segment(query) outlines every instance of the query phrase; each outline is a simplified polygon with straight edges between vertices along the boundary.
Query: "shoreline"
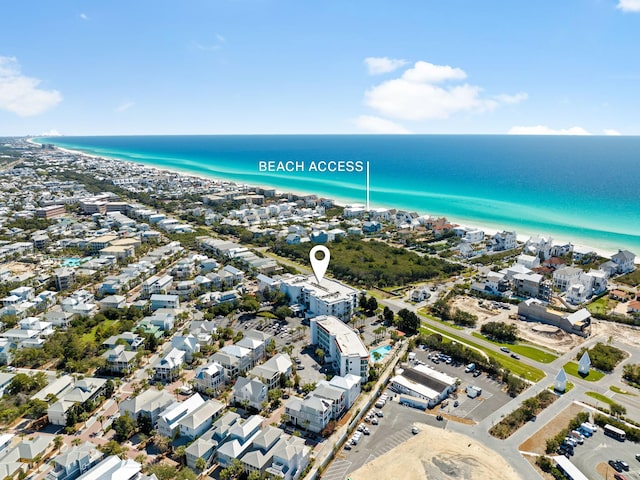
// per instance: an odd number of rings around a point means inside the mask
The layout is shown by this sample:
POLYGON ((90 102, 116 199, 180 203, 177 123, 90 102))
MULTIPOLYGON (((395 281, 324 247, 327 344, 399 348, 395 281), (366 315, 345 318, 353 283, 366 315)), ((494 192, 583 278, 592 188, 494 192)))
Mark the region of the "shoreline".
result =
MULTIPOLYGON (((284 190, 277 186, 242 182, 217 176, 209 176, 205 174, 199 174, 173 167, 174 168, 161 167, 141 161, 130 160, 102 154, 96 154, 59 146, 54 143, 55 149, 72 155, 79 155, 98 160, 110 160, 145 166, 160 172, 172 172, 187 176, 221 182, 225 182, 243 187, 275 189, 276 193, 283 194, 291 194, 299 196, 315 195, 320 198, 324 197, 332 199, 336 206, 344 207, 350 205, 366 205, 365 201, 353 201, 333 195, 322 195, 315 193, 305 192, 290 188, 284 190)), ((570 243, 576 248, 590 250, 603 257, 608 258, 617 252, 604 247, 598 247, 577 241, 564 236, 556 236, 548 233, 511 229, 516 231, 516 237, 519 242, 525 242, 530 238, 536 236, 552 237, 555 243, 563 244, 570 243)), ((415 212, 419 215, 426 215, 434 217, 442 216, 447 218, 451 223, 483 230, 487 236, 505 230, 510 231, 507 227, 479 223, 472 219, 463 219, 449 216, 445 214, 434 214, 415 212)), ((371 206, 371 210, 379 208, 413 211, 412 209, 399 207, 375 207, 371 206)), ((35 137, 27 139, 28 143, 39 146, 43 144, 33 141, 35 137)), ((618 249, 625 249, 621 245, 618 249)))

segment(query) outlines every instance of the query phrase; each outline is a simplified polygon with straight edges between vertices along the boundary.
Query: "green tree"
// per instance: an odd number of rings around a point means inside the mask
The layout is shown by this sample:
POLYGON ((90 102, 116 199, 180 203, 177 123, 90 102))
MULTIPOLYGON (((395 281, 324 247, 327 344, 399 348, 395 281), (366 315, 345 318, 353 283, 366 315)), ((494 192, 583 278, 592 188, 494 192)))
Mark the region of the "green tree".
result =
POLYGON ((323 364, 324 364, 325 353, 323 349, 321 348, 317 348, 319 349, 316 349, 315 353, 318 358, 320 363, 323 364))
POLYGON ((398 328, 408 335, 412 335, 416 334, 420 325, 420 321, 415 313, 406 309, 403 309, 398 312, 399 319, 398 324, 398 328))
POLYGON ((278 307, 277 307, 274 312, 274 313, 278 319, 283 320, 287 318, 287 317, 291 317, 293 313, 290 307, 286 306, 287 305, 283 305, 278 307))
POLYGON ((97 448, 107 456, 115 455, 121 458, 126 458, 127 449, 115 440, 111 440, 97 448))
POLYGON ((137 425, 135 421, 130 417, 128 413, 124 414, 115 419, 112 425, 116 435, 115 436, 116 440, 121 442, 128 439, 135 433, 137 425))
POLYGON ((140 412, 137 418, 137 427, 140 432, 146 435, 151 435, 153 429, 153 425, 150 416, 144 413, 140 412))
POLYGON ((201 457, 200 457, 196 459, 195 465, 198 470, 202 472, 203 471, 206 469, 207 465, 207 463, 205 459, 201 457))

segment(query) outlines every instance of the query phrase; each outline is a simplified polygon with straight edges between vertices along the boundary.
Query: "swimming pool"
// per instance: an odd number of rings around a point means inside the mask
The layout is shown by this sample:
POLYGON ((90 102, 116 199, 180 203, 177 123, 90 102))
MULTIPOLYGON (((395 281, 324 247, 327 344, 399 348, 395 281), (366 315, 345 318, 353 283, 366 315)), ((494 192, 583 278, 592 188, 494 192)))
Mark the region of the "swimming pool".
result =
POLYGON ((91 259, 93 257, 86 257, 82 258, 67 258, 63 260, 61 265, 64 267, 77 267, 91 259))
POLYGON ((376 352, 380 355, 380 359, 377 361, 379 361, 385 358, 390 352, 392 348, 391 345, 382 345, 384 346, 377 347, 377 348, 370 351, 370 355, 372 360, 376 361, 374 357, 374 353, 376 352))

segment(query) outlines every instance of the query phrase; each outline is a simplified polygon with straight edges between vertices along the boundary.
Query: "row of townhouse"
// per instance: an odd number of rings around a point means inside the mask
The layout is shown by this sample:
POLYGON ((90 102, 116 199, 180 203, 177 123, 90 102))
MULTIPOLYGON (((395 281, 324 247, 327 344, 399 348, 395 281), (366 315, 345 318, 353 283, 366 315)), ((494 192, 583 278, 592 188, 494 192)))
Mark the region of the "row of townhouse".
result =
POLYGON ((295 397, 291 398, 285 405, 285 413, 288 417, 288 422, 296 426, 319 434, 328 424, 332 420, 337 420, 343 416, 345 412, 349 410, 361 393, 362 377, 351 374, 347 374, 343 376, 335 376, 329 381, 320 381, 315 390, 302 399, 295 397))
POLYGON ((286 480, 297 480, 309 463, 311 450, 305 443, 303 439, 286 434, 279 428, 265 425, 266 419, 256 415, 243 419, 235 412, 228 412, 215 422, 210 429, 188 447, 185 452, 188 467, 195 468, 197 460, 202 457, 208 466, 216 461, 223 467, 228 465, 234 460, 239 460, 246 474, 253 472, 267 473, 286 480))

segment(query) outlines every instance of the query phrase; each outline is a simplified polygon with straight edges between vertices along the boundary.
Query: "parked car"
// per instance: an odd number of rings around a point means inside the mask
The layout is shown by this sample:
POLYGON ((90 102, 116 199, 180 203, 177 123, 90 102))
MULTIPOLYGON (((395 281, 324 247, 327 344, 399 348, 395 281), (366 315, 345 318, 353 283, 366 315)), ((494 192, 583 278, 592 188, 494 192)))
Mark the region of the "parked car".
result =
POLYGON ((608 463, 616 472, 621 472, 623 471, 622 467, 617 461, 613 460, 609 460, 608 463))
POLYGON ((458 407, 459 406, 459 402, 456 400, 453 405, 454 407, 458 407))
POLYGON ((412 427, 412 434, 418 434, 420 430, 416 427, 414 427, 416 426, 412 427))
POLYGON ((637 461, 640 461, 640 454, 636 454, 635 457, 637 461))
POLYGON ((384 417, 384 413, 380 410, 376 410, 375 413, 376 416, 380 417, 384 417))
POLYGON ((473 373, 473 377, 478 377, 483 373, 479 370, 475 370, 473 373))
POLYGON ((374 425, 378 425, 379 423, 377 419, 375 418, 374 417, 371 421, 371 424, 374 425))
POLYGON ((627 479, 624 475, 617 473, 612 477, 616 480, 627 480, 627 479))
POLYGON ((305 368, 305 366, 303 365, 297 365, 296 368, 296 370, 304 370, 305 368))
POLYGON ((618 459, 616 461, 624 471, 629 471, 630 467, 629 466, 625 461, 618 459))
POLYGON ((351 444, 348 442, 347 442, 344 447, 345 450, 351 450, 352 448, 351 444))

